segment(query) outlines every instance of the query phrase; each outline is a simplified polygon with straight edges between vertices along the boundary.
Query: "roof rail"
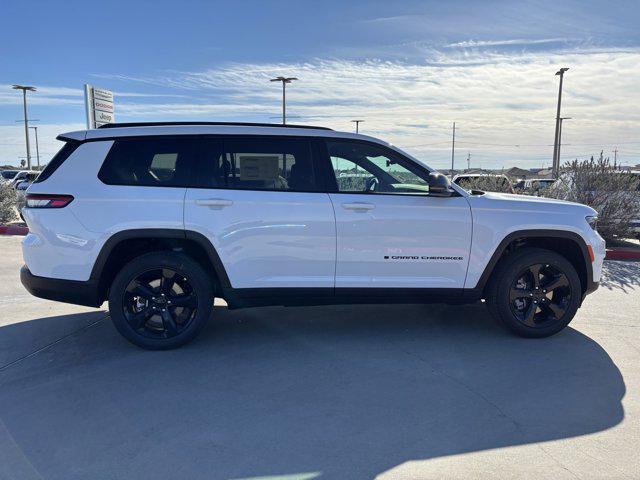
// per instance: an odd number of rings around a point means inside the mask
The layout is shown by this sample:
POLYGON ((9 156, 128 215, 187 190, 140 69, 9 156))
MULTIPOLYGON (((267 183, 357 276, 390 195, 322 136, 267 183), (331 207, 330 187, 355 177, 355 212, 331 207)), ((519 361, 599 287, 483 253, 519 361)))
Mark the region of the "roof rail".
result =
POLYGON ((238 126, 261 127, 297 128, 308 129, 332 130, 331 128, 325 127, 305 125, 289 125, 266 123, 232 122, 212 122, 204 121, 200 122, 196 121, 169 121, 167 122, 141 122, 119 123, 108 123, 100 126, 99 129, 115 128, 134 127, 159 126, 197 126, 201 125, 214 126, 238 126))

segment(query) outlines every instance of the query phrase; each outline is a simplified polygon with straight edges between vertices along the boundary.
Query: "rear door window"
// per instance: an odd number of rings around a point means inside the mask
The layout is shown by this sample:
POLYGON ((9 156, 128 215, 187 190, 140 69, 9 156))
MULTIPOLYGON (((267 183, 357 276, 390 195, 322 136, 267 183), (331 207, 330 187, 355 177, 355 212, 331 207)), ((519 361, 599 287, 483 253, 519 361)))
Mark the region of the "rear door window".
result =
POLYGON ((98 176, 105 183, 113 185, 183 187, 189 186, 189 182, 195 163, 196 141, 194 137, 142 137, 127 139, 116 139, 105 160, 98 176))
POLYGON ((314 166, 310 143, 305 139, 282 137, 254 137, 234 136, 229 137, 205 140, 202 147, 203 173, 198 181, 199 187, 246 190, 298 191, 307 192, 320 191, 314 166))

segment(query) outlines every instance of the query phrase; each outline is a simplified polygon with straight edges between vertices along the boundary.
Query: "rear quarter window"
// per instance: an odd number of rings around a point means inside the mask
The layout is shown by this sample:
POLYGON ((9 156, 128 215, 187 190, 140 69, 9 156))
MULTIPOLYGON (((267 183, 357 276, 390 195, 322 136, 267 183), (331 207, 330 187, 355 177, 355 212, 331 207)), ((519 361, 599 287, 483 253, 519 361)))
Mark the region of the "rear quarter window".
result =
POLYGON ((69 140, 65 144, 51 160, 36 178, 33 183, 40 183, 47 179, 67 160, 80 144, 80 142, 69 140))
POLYGON ((98 175, 99 179, 106 184, 115 185, 181 187, 188 187, 194 164, 195 139, 188 137, 143 137, 145 138, 116 139, 107 155, 98 175))

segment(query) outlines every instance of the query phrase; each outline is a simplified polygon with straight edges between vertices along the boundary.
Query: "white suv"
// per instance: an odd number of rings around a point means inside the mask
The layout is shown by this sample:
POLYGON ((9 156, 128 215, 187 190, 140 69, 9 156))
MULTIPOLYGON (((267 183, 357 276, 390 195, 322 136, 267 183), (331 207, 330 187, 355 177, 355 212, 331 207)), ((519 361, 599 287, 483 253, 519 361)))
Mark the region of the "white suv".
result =
POLYGON ((478 192, 469 193, 401 150, 375 138, 316 127, 205 123, 113 124, 94 130, 69 133, 57 137, 67 143, 28 190, 27 206, 22 210, 30 231, 23 241, 24 265, 21 274, 23 284, 35 296, 95 307, 108 300, 111 317, 119 332, 136 345, 152 349, 174 348, 192 339, 211 316, 214 296, 223 297, 231 308, 265 305, 311 305, 345 303, 373 303, 474 302, 485 299, 494 315, 512 331, 527 337, 544 337, 560 331, 570 322, 585 296, 598 286, 606 245, 595 229, 595 210, 582 205, 524 196, 478 192))

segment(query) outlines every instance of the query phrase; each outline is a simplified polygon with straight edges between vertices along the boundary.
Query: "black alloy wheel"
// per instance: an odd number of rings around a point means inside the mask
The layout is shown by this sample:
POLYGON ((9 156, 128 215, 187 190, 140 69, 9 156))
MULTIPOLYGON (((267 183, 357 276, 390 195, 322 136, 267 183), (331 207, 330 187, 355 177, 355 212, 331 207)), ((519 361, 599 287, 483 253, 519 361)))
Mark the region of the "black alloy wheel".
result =
POLYGON ((509 292, 512 311, 517 320, 530 328, 543 328, 554 322, 561 321, 569 306, 572 292, 570 283, 566 275, 557 268, 547 264, 538 264, 529 266, 519 273, 509 292))
POLYGON ((500 260, 498 265, 491 274, 491 279, 485 291, 486 304, 492 314, 500 323, 513 332, 523 337, 538 338, 550 336, 564 329, 572 320, 581 304, 582 294, 582 283, 575 266, 565 257, 557 252, 535 247, 524 247, 510 253, 500 260))
POLYGON ((211 277, 197 261, 181 252, 169 251, 158 251, 139 256, 128 263, 118 272, 109 290, 109 311, 114 325, 120 334, 134 344, 146 349, 162 350, 180 347, 195 338, 208 321, 213 310, 214 292, 214 284, 211 277))
POLYGON ((132 329, 141 335, 151 338, 169 338, 174 337, 186 329, 197 313, 198 298, 187 277, 180 275, 174 270, 167 268, 159 268, 143 272, 129 283, 124 293, 122 301, 124 315, 132 329))

